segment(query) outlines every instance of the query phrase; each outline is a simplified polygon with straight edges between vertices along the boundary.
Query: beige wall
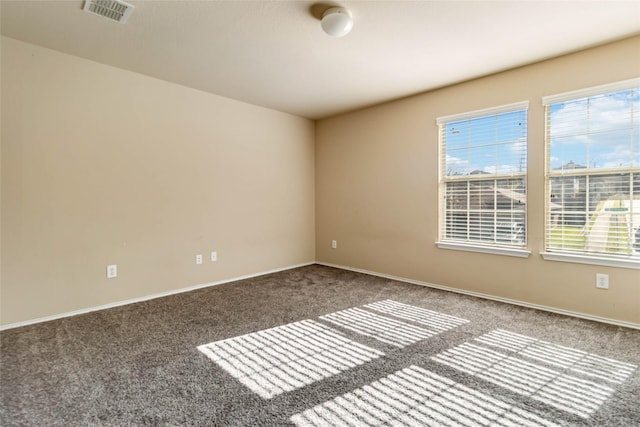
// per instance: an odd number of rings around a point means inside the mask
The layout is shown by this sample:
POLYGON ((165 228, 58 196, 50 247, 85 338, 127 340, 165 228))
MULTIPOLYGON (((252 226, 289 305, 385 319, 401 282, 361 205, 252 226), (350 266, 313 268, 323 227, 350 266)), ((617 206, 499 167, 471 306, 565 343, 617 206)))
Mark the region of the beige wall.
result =
POLYGON ((539 254, 543 247, 543 137, 542 96, 640 76, 639 37, 387 104, 319 121, 316 125, 314 154, 314 125, 311 121, 212 95, 2 37, 1 226, 0 324, 5 325, 317 260, 461 289, 640 324, 640 273, 635 270, 543 261, 539 254), (437 249, 438 173, 436 117, 515 102, 529 99, 529 247, 533 254, 527 259, 437 249), (607 292, 594 288, 595 272, 609 273, 611 285, 607 292), (120 277, 107 281, 104 267, 117 263, 120 277), (219 262, 207 261, 210 250, 218 250, 219 262), (193 260, 198 252, 206 257, 200 267, 193 260), (330 249, 330 240, 338 239, 338 249, 330 249))
POLYGON ((9 324, 313 261, 314 257, 314 122, 205 93, 2 37, 2 199, 1 324, 9 324), (119 278, 105 279, 106 264, 118 264, 119 278), (218 250, 218 263, 208 261, 211 250, 218 250), (194 264, 198 252, 206 257, 203 266, 194 264))
POLYGON ((544 196, 544 124, 541 100, 543 96, 619 81, 640 76, 640 36, 615 43, 390 103, 319 121, 316 126, 316 261, 351 267, 580 313, 628 322, 640 323, 640 270, 546 261, 538 254, 543 250, 544 196), (532 253, 528 259, 439 249, 434 245, 438 238, 438 141, 436 117, 512 103, 529 99, 528 220, 528 246, 532 253), (610 289, 605 291, 595 288, 595 272, 610 274, 610 289), (338 239, 338 249, 331 249, 331 239, 338 239))

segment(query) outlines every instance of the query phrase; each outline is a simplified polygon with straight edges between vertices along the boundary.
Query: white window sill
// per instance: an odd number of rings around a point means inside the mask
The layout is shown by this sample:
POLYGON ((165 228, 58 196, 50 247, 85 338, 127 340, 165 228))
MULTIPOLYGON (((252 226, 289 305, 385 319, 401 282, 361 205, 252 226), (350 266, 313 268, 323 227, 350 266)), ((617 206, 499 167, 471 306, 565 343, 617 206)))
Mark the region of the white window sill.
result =
POLYGON ((593 255, 572 254, 562 253, 540 252, 541 256, 546 260, 555 261, 586 264, 635 269, 640 269, 640 261, 636 259, 608 257, 601 257, 593 255))
POLYGON ((436 244, 438 248, 443 249, 466 251, 508 256, 520 257, 527 258, 531 253, 531 251, 525 249, 500 246, 480 245, 446 241, 438 241, 436 244))

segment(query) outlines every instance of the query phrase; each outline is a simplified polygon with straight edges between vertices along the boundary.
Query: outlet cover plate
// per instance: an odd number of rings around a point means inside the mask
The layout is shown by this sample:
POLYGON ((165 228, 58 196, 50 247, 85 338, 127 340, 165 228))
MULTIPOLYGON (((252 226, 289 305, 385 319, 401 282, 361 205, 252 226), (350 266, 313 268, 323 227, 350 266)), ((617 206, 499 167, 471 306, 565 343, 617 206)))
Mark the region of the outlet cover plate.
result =
POLYGON ((603 274, 597 273, 596 276, 596 287, 602 289, 608 289, 609 287, 609 275, 607 274, 603 274))
POLYGON ((115 278, 117 277, 117 265, 113 264, 115 265, 108 265, 106 271, 106 275, 108 279, 115 278))

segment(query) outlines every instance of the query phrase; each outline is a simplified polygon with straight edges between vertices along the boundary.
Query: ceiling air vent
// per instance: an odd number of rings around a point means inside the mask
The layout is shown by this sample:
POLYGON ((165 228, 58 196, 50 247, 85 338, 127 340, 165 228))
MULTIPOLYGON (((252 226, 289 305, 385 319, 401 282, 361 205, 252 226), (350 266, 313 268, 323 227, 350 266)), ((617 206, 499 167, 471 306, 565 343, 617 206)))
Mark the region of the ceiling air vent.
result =
POLYGON ((126 23, 134 8, 134 6, 119 0, 86 0, 83 9, 88 12, 102 16, 120 23, 126 23))

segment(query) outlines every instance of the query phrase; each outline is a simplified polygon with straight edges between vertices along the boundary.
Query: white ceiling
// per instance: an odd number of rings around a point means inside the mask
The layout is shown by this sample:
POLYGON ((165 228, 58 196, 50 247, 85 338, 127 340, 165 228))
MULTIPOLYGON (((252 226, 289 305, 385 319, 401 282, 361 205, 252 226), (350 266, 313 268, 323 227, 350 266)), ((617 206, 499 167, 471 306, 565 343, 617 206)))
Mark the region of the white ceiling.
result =
POLYGON ((319 18, 325 9, 339 3, 316 1, 127 1, 137 7, 125 25, 82 11, 83 1, 1 1, 1 33, 10 37, 227 97, 309 118, 315 119, 417 93, 534 62, 640 33, 640 1, 339 1, 340 5, 350 8, 355 20, 353 32, 342 38, 332 38, 322 32, 319 18))

